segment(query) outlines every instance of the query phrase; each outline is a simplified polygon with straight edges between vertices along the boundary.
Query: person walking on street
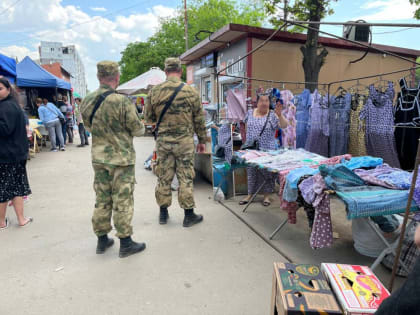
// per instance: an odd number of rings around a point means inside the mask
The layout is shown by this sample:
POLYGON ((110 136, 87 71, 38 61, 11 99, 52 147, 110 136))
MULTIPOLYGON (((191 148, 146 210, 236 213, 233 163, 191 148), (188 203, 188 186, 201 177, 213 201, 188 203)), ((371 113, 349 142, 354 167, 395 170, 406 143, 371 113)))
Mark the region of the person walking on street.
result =
POLYGON ((59 118, 65 119, 64 117, 57 107, 47 101, 46 99, 42 100, 39 97, 36 101, 36 105, 38 106, 38 114, 40 119, 43 123, 48 132, 51 144, 51 151, 57 152, 56 141, 57 137, 59 140, 59 146, 61 151, 65 151, 64 139, 62 132, 62 126, 59 118))
POLYGON ((168 209, 172 202, 171 184, 176 173, 179 183, 178 198, 179 204, 184 210, 184 215, 183 227, 190 227, 202 221, 204 216, 194 213, 195 204, 193 195, 194 163, 195 150, 194 145, 194 132, 198 138, 197 152, 201 153, 205 152, 206 133, 205 120, 199 95, 196 90, 181 82, 182 70, 180 60, 176 58, 166 58, 165 63, 165 71, 168 79, 163 83, 154 87, 148 95, 144 112, 146 122, 157 125, 155 129, 157 160, 156 173, 158 180, 155 192, 156 200, 160 208, 159 223, 166 224, 169 216, 168 209), (163 108, 168 108, 165 114, 163 108))
POLYGON ((145 250, 146 244, 134 242, 131 238, 133 231, 131 223, 134 210, 134 204, 135 166, 136 156, 133 144, 133 137, 143 135, 145 128, 138 115, 135 105, 125 96, 117 94, 115 90, 119 84, 120 75, 117 62, 103 61, 97 64, 97 76, 100 83, 99 89, 87 95, 81 104, 80 109, 85 126, 92 134, 92 161, 94 172, 94 187, 96 194, 95 208, 92 220, 93 229, 98 238, 96 253, 101 254, 114 244, 114 240, 108 237, 108 233, 112 230, 111 221, 112 214, 117 236, 120 240, 119 258, 126 257, 145 250))
POLYGON ((89 144, 87 133, 85 129, 82 116, 80 112, 80 110, 81 98, 76 98, 75 101, 75 117, 78 128, 81 144, 76 147, 82 147, 89 144))
POLYGON ((28 141, 26 129, 25 117, 23 111, 18 104, 16 94, 9 81, 5 77, 0 77, 0 176, 0 230, 8 228, 10 223, 6 215, 7 206, 9 201, 11 201, 15 210, 19 226, 23 227, 32 222, 32 218, 24 216, 24 201, 23 197, 32 193, 29 184, 26 169, 26 163, 28 156, 28 141))

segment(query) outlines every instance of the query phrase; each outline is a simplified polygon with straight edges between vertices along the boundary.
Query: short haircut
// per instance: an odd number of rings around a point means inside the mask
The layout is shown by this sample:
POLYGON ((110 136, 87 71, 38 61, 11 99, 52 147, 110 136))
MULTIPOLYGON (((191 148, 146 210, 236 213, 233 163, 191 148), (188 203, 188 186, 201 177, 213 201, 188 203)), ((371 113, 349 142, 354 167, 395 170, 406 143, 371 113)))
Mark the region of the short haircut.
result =
POLYGON ((40 98, 37 98, 36 100, 36 104, 39 104, 43 102, 44 101, 40 98))

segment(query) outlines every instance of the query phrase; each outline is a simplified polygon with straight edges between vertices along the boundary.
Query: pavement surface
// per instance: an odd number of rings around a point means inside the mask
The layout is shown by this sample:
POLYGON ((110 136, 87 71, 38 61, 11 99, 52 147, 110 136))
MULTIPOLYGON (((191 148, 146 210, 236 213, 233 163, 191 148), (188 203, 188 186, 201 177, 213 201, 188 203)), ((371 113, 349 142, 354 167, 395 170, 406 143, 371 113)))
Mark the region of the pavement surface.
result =
POLYGON ((134 226, 133 239, 146 242, 147 248, 144 252, 124 259, 118 258, 119 242, 103 255, 95 255, 96 241, 90 222, 94 204, 93 179, 89 147, 77 148, 76 144, 68 146, 66 152, 49 153, 47 147, 27 164, 32 194, 25 206, 25 215, 34 217, 34 222, 25 228, 18 227, 13 209, 8 207, 8 217, 13 221, 9 228, 0 232, 0 315, 73 314, 105 315, 118 314, 230 314, 258 315, 269 313, 271 294, 272 267, 273 261, 284 261, 284 259, 227 210, 212 200, 212 190, 210 185, 202 181, 196 183, 195 195, 199 213, 204 214, 204 222, 189 229, 182 227, 183 212, 179 207, 175 197, 170 212, 170 222, 166 227, 158 224, 158 211, 154 196, 155 177, 152 173, 143 169, 143 162, 153 150, 153 138, 141 138, 135 140, 137 155, 134 226))

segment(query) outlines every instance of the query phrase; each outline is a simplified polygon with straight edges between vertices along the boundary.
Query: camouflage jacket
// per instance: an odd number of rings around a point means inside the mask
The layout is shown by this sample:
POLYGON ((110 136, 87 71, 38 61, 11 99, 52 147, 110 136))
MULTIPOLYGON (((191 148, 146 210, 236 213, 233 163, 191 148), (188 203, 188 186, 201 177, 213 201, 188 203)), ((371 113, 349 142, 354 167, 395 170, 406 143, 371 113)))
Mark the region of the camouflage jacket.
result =
MULTIPOLYGON (((191 137, 196 133, 200 144, 206 142, 206 133, 205 120, 202 106, 199 95, 195 89, 189 85, 185 85, 179 92, 171 105, 167 111, 159 127, 159 139, 169 142, 179 142, 186 138, 191 137)), ((146 123, 156 124, 159 117, 166 103, 174 92, 177 87, 181 84, 181 80, 177 78, 172 77, 165 82, 154 87, 149 93, 146 103, 144 112, 146 123)))
POLYGON ((106 91, 115 91, 107 85, 101 85, 99 89, 86 96, 81 104, 80 109, 86 129, 92 133, 92 162, 111 165, 126 166, 135 164, 135 152, 133 144, 133 136, 140 136, 144 134, 144 126, 139 117, 135 105, 126 97, 119 94, 112 94, 107 97, 96 112, 91 125, 89 119, 98 97, 106 91))

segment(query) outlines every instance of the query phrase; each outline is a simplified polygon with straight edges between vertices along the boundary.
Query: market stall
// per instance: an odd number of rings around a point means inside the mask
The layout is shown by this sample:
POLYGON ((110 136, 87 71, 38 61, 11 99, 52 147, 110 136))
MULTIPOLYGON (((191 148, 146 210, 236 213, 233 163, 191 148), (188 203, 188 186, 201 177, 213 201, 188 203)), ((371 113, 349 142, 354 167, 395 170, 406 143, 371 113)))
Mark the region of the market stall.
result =
POLYGON ((36 97, 47 98, 50 102, 54 103, 56 102, 58 93, 63 95, 67 95, 70 100, 71 98, 71 87, 70 83, 58 78, 47 71, 34 62, 30 57, 25 57, 21 62, 17 64, 16 70, 17 74, 16 86, 18 87, 17 91, 20 97, 20 100, 25 109, 33 116, 37 116, 37 108, 35 104, 36 97))

